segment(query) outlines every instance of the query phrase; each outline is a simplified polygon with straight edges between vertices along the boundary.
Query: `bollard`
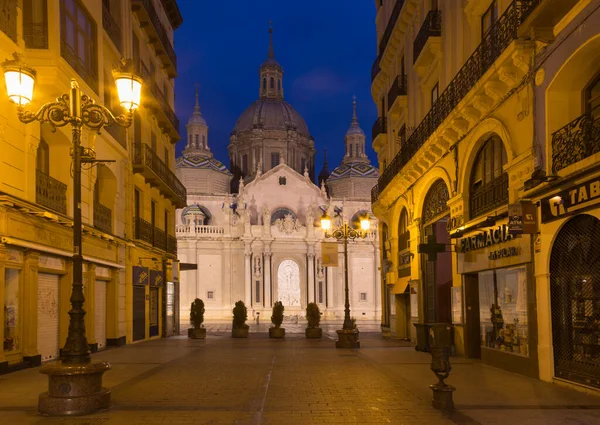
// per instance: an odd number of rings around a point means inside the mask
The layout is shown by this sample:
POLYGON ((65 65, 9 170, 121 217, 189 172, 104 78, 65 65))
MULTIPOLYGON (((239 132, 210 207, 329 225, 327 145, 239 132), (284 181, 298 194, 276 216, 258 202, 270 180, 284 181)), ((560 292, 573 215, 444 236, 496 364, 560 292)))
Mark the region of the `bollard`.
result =
POLYGON ((444 346, 430 346, 432 358, 431 365, 431 369, 438 379, 438 383, 429 386, 433 393, 432 404, 434 408, 445 410, 452 410, 454 406, 452 397, 452 393, 456 388, 445 383, 444 380, 447 379, 452 368, 449 361, 450 347, 444 346))

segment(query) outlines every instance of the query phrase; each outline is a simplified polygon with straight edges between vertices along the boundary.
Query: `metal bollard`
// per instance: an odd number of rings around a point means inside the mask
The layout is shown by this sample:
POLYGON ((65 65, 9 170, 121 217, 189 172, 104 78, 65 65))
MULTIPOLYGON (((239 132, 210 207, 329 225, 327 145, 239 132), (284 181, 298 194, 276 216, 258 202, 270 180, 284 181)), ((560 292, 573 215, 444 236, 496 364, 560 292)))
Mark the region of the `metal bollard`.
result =
POLYGON ((431 365, 431 369, 438 379, 438 383, 429 386, 433 393, 432 404, 434 408, 445 410, 452 410, 454 407, 452 396, 453 391, 455 391, 455 387, 452 386, 445 383, 444 380, 447 379, 452 368, 451 367, 449 359, 450 353, 450 347, 444 346, 430 346, 432 358, 431 365))

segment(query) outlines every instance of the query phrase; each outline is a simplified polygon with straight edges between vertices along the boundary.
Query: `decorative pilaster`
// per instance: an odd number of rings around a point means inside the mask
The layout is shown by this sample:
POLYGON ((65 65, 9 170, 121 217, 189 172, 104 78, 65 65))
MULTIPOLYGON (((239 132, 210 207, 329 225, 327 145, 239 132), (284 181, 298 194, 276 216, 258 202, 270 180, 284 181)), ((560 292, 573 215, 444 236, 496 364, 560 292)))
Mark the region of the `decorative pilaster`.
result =
POLYGON ((271 252, 266 250, 263 254, 264 262, 264 283, 265 287, 264 302, 265 307, 271 307, 272 305, 271 275, 272 272, 271 267, 271 252))
POLYGON ((308 296, 307 304, 311 302, 315 302, 315 277, 314 260, 315 256, 314 251, 314 247, 310 245, 309 250, 307 257, 308 265, 308 292, 307 296, 308 296))
POLYGON ((245 250, 245 266, 244 268, 245 284, 244 301, 247 308, 250 308, 251 302, 251 282, 252 278, 251 273, 251 257, 252 253, 251 250, 250 245, 246 245, 245 250))

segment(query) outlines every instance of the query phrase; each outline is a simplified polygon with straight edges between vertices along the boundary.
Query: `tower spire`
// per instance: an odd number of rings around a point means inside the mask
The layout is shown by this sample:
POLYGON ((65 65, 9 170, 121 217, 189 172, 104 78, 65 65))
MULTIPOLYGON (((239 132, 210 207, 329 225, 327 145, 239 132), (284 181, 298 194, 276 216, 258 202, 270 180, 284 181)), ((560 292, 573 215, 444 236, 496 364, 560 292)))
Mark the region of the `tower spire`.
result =
POLYGON ((199 84, 197 83, 194 84, 195 88, 195 101, 196 99, 194 111, 200 113, 199 98, 199 84))
POLYGON ((273 34, 272 21, 269 21, 269 35, 270 41, 269 45, 268 58, 274 58, 273 38, 273 34))
POLYGON ((353 99, 353 109, 352 124, 358 124, 358 121, 356 111, 356 97, 354 94, 353 99))

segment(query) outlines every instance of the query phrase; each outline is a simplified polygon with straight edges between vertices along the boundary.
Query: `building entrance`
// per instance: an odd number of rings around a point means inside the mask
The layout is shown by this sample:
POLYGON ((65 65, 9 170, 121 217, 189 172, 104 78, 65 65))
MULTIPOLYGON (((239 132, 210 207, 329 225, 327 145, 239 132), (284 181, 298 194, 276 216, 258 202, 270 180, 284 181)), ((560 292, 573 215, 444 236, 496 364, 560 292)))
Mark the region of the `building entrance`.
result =
POLYGON ((569 380, 600 388, 600 250, 600 220, 588 215, 581 215, 573 218, 560 230, 552 248, 550 263, 552 329, 554 353, 555 376, 569 380))
POLYGON ((277 286, 278 300, 281 301, 284 306, 294 306, 298 307, 301 306, 300 275, 299 265, 294 260, 285 260, 279 265, 278 272, 278 279, 277 286))

